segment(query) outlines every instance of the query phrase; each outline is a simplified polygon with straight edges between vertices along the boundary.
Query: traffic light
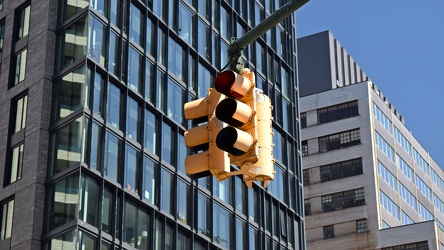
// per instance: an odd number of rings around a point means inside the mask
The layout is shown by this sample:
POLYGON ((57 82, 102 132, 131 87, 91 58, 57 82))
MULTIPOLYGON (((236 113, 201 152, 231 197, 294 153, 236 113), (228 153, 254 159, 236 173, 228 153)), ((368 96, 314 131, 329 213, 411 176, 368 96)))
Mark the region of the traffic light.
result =
POLYGON ((213 175, 220 181, 229 177, 225 175, 230 171, 230 164, 228 154, 220 149, 216 145, 216 139, 217 135, 223 127, 223 123, 216 118, 214 114, 216 106, 225 96, 211 88, 208 91, 208 96, 191 102, 185 103, 184 108, 184 115, 186 120, 196 120, 200 123, 206 122, 207 123, 187 130, 184 135, 186 147, 193 147, 195 151, 198 150, 203 151, 189 156, 185 158, 185 167, 187 175, 193 175, 194 178, 198 178, 213 175))
POLYGON ((266 181, 265 185, 274 178, 274 167, 272 135, 271 125, 272 121, 271 112, 272 108, 270 100, 263 92, 255 87, 255 75, 247 69, 244 69, 243 75, 239 75, 233 71, 225 71, 219 74, 215 81, 215 89, 221 93, 228 97, 217 104, 215 113, 217 118, 229 125, 221 130, 216 137, 216 146, 229 153, 230 163, 240 167, 239 174, 244 174, 244 179, 249 187, 251 187, 251 182, 257 180, 266 181))

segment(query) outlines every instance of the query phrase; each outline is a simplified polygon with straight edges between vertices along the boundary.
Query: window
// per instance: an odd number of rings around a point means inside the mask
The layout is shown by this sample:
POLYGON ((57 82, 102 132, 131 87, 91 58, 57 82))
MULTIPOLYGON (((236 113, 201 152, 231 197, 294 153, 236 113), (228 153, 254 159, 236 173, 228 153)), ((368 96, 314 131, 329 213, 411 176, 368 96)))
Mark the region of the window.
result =
POLYGON ((30 17, 30 5, 28 5, 28 6, 20 10, 18 14, 18 38, 17 40, 24 37, 28 35, 29 31, 30 17))
POLYGON ((145 116, 145 148, 146 148, 150 151, 155 154, 157 153, 156 148, 158 130, 158 123, 156 117, 151 111, 147 110, 146 109, 145 116))
POLYGON ((14 84, 16 85, 21 82, 25 79, 26 68, 27 58, 27 48, 26 48, 21 51, 17 53, 15 57, 16 61, 15 70, 15 77, 14 84))
POLYGON ((303 169, 303 185, 305 186, 310 185, 310 174, 309 169, 305 169, 304 171, 303 169))
POLYGON ((378 172, 379 176, 383 178, 395 191, 398 191, 397 184, 397 178, 382 164, 379 160, 378 162, 378 172))
POLYGON ((334 121, 348 118, 353 117, 359 115, 358 105, 358 101, 356 100, 354 101, 353 101, 336 105, 320 109, 317 110, 318 118, 318 124, 322 124, 334 121))
POLYGON ((197 48, 198 52, 202 57, 208 59, 206 60, 210 60, 211 50, 210 44, 211 40, 210 38, 211 36, 211 29, 200 19, 198 19, 198 32, 199 36, 198 37, 197 48))
POLYGON ((411 148, 412 148, 411 144, 403 134, 399 131, 397 127, 394 127, 394 132, 395 138, 397 141, 408 154, 411 155, 412 153, 411 148))
POLYGON ((127 124, 126 128, 127 132, 126 133, 128 137, 139 142, 140 142, 141 135, 140 137, 141 131, 141 109, 139 105, 133 98, 129 97, 128 98, 128 104, 127 108, 128 110, 126 116, 127 114, 127 124))
POLYGON ((334 226, 332 225, 328 226, 324 226, 323 229, 323 235, 324 237, 322 238, 327 239, 333 238, 335 237, 334 234, 334 226))
POLYGON ((46 232, 51 230, 57 227, 65 224, 76 219, 78 211, 79 191, 79 177, 78 172, 65 178, 48 187, 46 196, 47 200, 46 211, 46 232))
POLYGON ((168 98, 166 95, 165 98, 167 101, 167 107, 166 113, 169 118, 173 119, 180 124, 184 123, 183 114, 183 103, 185 103, 185 90, 182 88, 174 81, 170 78, 168 78, 168 85, 167 87, 168 91, 164 93, 168 95, 168 98))
POLYGON ((423 221, 427 221, 434 220, 434 216, 433 215, 422 203, 418 201, 418 213, 419 213, 423 220, 423 221))
POLYGON ((190 223, 189 216, 189 205, 191 201, 190 196, 190 185, 185 182, 181 179, 180 178, 177 182, 177 219, 186 224, 190 223))
POLYGON ((175 21, 178 22, 178 35, 186 42, 191 45, 193 45, 193 37, 194 39, 193 30, 193 13, 181 2, 180 1, 179 8, 179 15, 178 20, 175 21))
POLYGON ((131 46, 129 48, 129 54, 128 73, 129 71, 128 78, 128 85, 130 89, 137 93, 141 93, 142 89, 142 85, 143 77, 142 73, 143 65, 142 67, 143 59, 143 58, 141 54, 131 46))
POLYGON ((179 45, 174 39, 170 37, 168 43, 168 70, 176 76, 181 80, 185 81, 186 80, 185 75, 186 77, 185 70, 187 63, 186 57, 186 53, 182 46, 179 45))
POLYGON ((390 120, 374 102, 373 105, 373 114, 376 119, 382 124, 384 128, 392 134, 392 123, 390 120))
POLYGON ((79 218, 85 222, 96 227, 97 227, 98 223, 99 215, 99 185, 97 181, 92 178, 87 176, 84 174, 82 175, 81 186, 80 199, 79 218))
POLYGON ((139 166, 138 168, 139 164, 140 152, 131 146, 127 145, 126 146, 126 154, 125 175, 125 189, 136 194, 138 194, 139 181, 138 175, 139 177, 139 170, 138 172, 139 166))
POLYGON ((132 3, 131 2, 130 17, 130 39, 132 40, 136 43, 140 45, 142 44, 142 39, 143 22, 144 18, 140 10, 132 3))
POLYGON ((108 131, 106 133, 106 149, 105 153, 106 163, 104 167, 104 176, 105 176, 116 182, 120 183, 121 181, 118 166, 121 166, 121 161, 120 163, 122 153, 121 152, 122 145, 122 141, 116 136, 112 133, 108 131))
POLYGON ((377 132, 375 130, 376 138, 376 144, 379 149, 391 160, 394 162, 395 162, 394 150, 393 149, 389 144, 388 142, 384 140, 382 136, 377 132))
POLYGON ((198 233, 202 234, 209 237, 211 232, 211 227, 210 229, 211 222, 210 211, 210 201, 209 197, 208 197, 199 191, 197 197, 197 210, 195 214, 197 215, 197 229, 198 233))
POLYGON ((430 174, 429 171, 429 166, 427 162, 419 153, 416 149, 413 149, 414 160, 425 173, 430 174))
POLYGON ((11 150, 9 174, 6 177, 6 183, 4 184, 9 184, 13 183, 18 180, 21 179, 23 168, 23 153, 24 145, 23 143, 16 146, 11 150))
POLYGON ((108 64, 108 68, 111 73, 117 76, 119 72, 120 55, 119 50, 119 40, 118 35, 112 31, 110 32, 109 43, 109 49, 108 64))
POLYGON ((0 241, 11 237, 14 208, 14 201, 13 199, 8 201, 4 201, 0 203, 0 241))
POLYGON ((356 158, 358 159, 354 159, 341 162, 334 163, 322 166, 320 166, 320 176, 321 182, 323 182, 337 179, 344 178, 361 174, 363 173, 362 158, 356 158))
POLYGON ((397 154, 396 155, 396 163, 399 168, 410 180, 410 181, 414 182, 414 172, 412 168, 397 154))
POLYGON ((213 206, 213 238, 214 242, 222 246, 222 247, 230 249, 232 246, 231 236, 234 228, 233 229, 231 214, 225 209, 218 204, 216 202, 213 206))
POLYGON ((138 249, 148 249, 148 237, 150 230, 149 226, 150 218, 149 214, 143 209, 132 202, 126 198, 124 208, 125 210, 124 215, 123 242, 138 249))
MULTIPOLYGON (((402 225, 408 225, 416 223, 405 213, 405 212, 401 210, 401 219, 402 225)), ((440 222, 438 221, 437 221, 438 223, 440 222)))
POLYGON ((431 201, 432 201, 432 193, 431 189, 421 178, 416 175, 416 185, 419 191, 423 194, 431 201))
POLYGON ((74 121, 58 130, 50 136, 50 142, 51 146, 50 151, 50 167, 48 170, 48 175, 51 176, 68 168, 76 164, 80 164, 82 153, 82 135, 85 136, 85 133, 83 133, 83 126, 84 120, 82 116, 74 121))
POLYGON ((309 141, 305 140, 301 142, 301 146, 302 156, 307 156, 308 154, 308 142, 309 141))
POLYGON ((175 195, 171 193, 171 190, 173 190, 173 177, 172 173, 164 168, 162 168, 161 171, 161 190, 160 199, 161 197, 160 204, 160 208, 166 212, 170 214, 173 214, 173 206, 175 198, 175 195))
POLYGON ((322 137, 318 138, 319 144, 319 152, 325 152, 336 149, 353 146, 359 144, 360 144, 360 130, 358 129, 354 129, 356 130, 352 130, 339 133, 322 137))
POLYGON ((156 182, 158 179, 158 167, 155 162, 146 156, 144 156, 144 168, 143 177, 144 175, 143 182, 143 198, 147 200, 152 204, 156 205, 157 200, 156 191, 155 186, 156 188, 156 182))
POLYGON ((121 90, 115 85, 109 82, 108 101, 107 118, 107 122, 111 124, 113 126, 118 129, 120 129, 121 125, 121 113, 122 101, 123 97, 121 93, 121 90))
POLYGON ((89 38, 88 51, 88 56, 90 57, 98 63, 103 66, 105 66, 107 45, 106 42, 106 27, 99 20, 92 16, 90 16, 89 33, 88 40, 89 38))
POLYGON ((380 190, 380 203, 382 207, 383 207, 391 214, 397 219, 400 220, 400 211, 399 206, 388 197, 385 193, 380 190))
MULTIPOLYGON (((2 55, 4 43, 5 26, 5 22, 6 21, 2 20, 0 22, 0 67, 1 65, 1 58, 3 58, 2 55)), ((1 11, 2 1, 4 0, 0 0, 1 4, 0 2, 0 9, 1 11)))
POLYGON ((300 114, 301 128, 306 128, 307 126, 307 115, 305 112, 300 114))
POLYGON ((163 132, 162 141, 163 148, 162 153, 162 157, 166 162, 171 164, 172 166, 175 153, 175 151, 172 145, 176 145, 173 140, 174 140, 174 132, 172 129, 172 127, 165 123, 163 123, 163 129, 162 127, 163 132))
POLYGON ((87 17, 85 17, 80 19, 73 24, 68 27, 57 35, 57 45, 56 52, 57 50, 56 70, 54 71, 58 72, 67 66, 73 63, 78 59, 84 57, 86 54, 88 49, 90 49, 85 41, 87 41, 88 30, 87 25, 87 17))
POLYGON ((331 194, 321 196, 321 199, 323 212, 326 212, 341 209, 357 206, 365 204, 365 197, 364 188, 360 188, 358 189, 352 190, 331 194))
POLYGON ((363 233, 368 231, 367 224, 367 219, 360 219, 362 220, 357 220, 356 223, 356 233, 363 233))
POLYGON ((417 206, 417 200, 415 196, 400 182, 399 183, 399 192, 401 196, 410 206, 416 210, 417 206))
POLYGON ((311 215, 311 200, 309 199, 304 199, 304 206, 305 216, 307 216, 311 215))

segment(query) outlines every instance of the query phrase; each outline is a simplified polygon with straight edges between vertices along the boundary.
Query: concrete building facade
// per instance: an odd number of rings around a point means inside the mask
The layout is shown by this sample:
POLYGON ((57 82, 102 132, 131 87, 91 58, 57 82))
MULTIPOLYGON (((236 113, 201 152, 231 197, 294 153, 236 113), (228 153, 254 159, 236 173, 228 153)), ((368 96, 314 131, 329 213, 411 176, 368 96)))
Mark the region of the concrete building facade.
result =
POLYGON ((184 119, 182 104, 206 96, 218 72, 229 62, 226 52, 231 37, 241 36, 288 1, 256 0, 241 1, 225 0, 200 1, 196 0, 0 0, 0 51, 1 65, 0 90, 0 249, 280 249, 305 249, 299 126, 295 16, 290 16, 245 49, 241 54, 246 66, 256 73, 256 86, 271 98, 273 106, 275 178, 266 189, 259 183, 253 183, 253 189, 247 188, 240 177, 233 177, 220 183, 212 176, 194 180, 185 174, 184 158, 193 152, 185 146, 184 131, 198 124, 184 119))
MULTIPOLYGON (((444 189, 444 172, 435 162, 407 128, 404 119, 373 82, 366 80, 361 82, 351 82, 342 86, 332 85, 330 81, 324 84, 331 87, 327 91, 323 86, 300 99, 302 148, 307 242, 307 249, 443 249, 444 189)), ((312 43, 328 44, 335 40, 329 31, 308 37, 312 43)), ((315 85, 319 78, 315 75, 311 81, 309 73, 300 71, 301 89, 306 85, 315 85)), ((336 71, 330 64, 319 68, 323 72, 336 71)), ((309 58, 322 58, 326 55, 316 54, 309 58)), ((299 65, 304 65, 304 61, 299 57, 299 65)), ((299 51, 304 51, 305 47, 298 47, 299 51)))

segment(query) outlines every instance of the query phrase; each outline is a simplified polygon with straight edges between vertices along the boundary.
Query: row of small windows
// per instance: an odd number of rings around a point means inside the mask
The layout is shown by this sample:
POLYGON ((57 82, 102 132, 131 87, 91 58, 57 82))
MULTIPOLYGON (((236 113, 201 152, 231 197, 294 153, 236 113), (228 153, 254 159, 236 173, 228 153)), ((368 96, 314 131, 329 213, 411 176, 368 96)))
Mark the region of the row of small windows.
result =
POLYGON ((398 191, 397 184, 397 178, 382 164, 379 160, 378 162, 378 174, 396 191, 398 191))
POLYGON ((352 130, 338 133, 318 138, 319 146, 319 151, 320 153, 329 151, 342 148, 353 146, 361 143, 360 136, 360 128, 352 130))
MULTIPOLYGON (((361 143, 360 134, 360 128, 352 130, 342 132, 321 137, 318 138, 319 153, 327 152, 332 150, 344 148, 353 146, 357 145, 361 143)), ((310 154, 308 150, 308 142, 309 141, 305 140, 301 142, 301 146, 302 156, 306 156, 310 154)))
MULTIPOLYGON (((357 234, 364 233, 368 231, 367 220, 368 219, 361 219, 356 221, 356 232, 357 234)), ((323 229, 323 237, 324 239, 328 239, 337 237, 336 235, 335 237, 334 225, 330 225, 328 226, 324 226, 323 229)))
POLYGON ((412 249, 419 250, 429 250, 428 242, 426 241, 422 242, 412 243, 410 243, 396 246, 388 247, 381 248, 381 250, 414 250, 412 249))
MULTIPOLYGON (((353 159, 321 166, 320 167, 320 178, 321 182, 329 181, 348 177, 362 174, 363 172, 362 158, 356 158, 358 159, 353 159)), ((310 170, 306 168, 303 172, 303 180, 304 186, 311 184, 310 177, 310 170)))
POLYGON ((401 196, 410 206, 416 210, 417 210, 417 201, 416 196, 409 191, 400 181, 399 183, 399 191, 401 196))
POLYGON ((414 172, 412 168, 404 161, 402 157, 400 157, 397 153, 396 155, 396 163, 398 167, 401 171, 401 172, 405 174, 411 182, 414 182, 414 172))
POLYGON ((365 197, 364 188, 357 189, 330 194, 321 196, 322 207, 322 211, 325 212, 357 206, 364 205, 365 203, 365 197))
POLYGON ((408 225, 416 223, 405 213, 405 212, 401 210, 401 221, 402 225, 408 225))
MULTIPOLYGON (((359 115, 358 102, 357 100, 349 102, 339 104, 323 108, 317 109, 317 124, 322 124, 331 122, 352 117, 359 115)), ((307 114, 308 113, 304 112, 300 114, 301 128, 307 128, 307 114)))
POLYGON ((393 148, 389 145, 389 144, 379 133, 375 131, 376 140, 376 144, 379 149, 381 149, 384 154, 393 162, 395 162, 395 156, 393 148))
POLYGON ((427 221, 434 220, 434 217, 432 213, 420 202, 418 202, 418 211, 419 215, 423 218, 424 221, 427 221))
POLYGON ((417 175, 416 176, 416 185, 419 191, 423 194, 431 201, 432 201, 432 192, 430 187, 417 175))
POLYGON ((411 144, 404 135, 400 132, 396 126, 394 128, 394 135, 396 140, 402 147, 411 157, 412 153, 411 147, 412 148, 411 144))
POLYGON ((429 166, 426 160, 420 155, 416 149, 413 149, 413 158, 414 160, 419 166, 423 171, 429 175, 430 175, 429 168, 429 166))
POLYGON ((373 114, 374 116, 383 126, 390 134, 393 134, 392 128, 392 124, 391 120, 387 117, 377 105, 373 102, 373 114))
POLYGON ((317 110, 318 120, 318 124, 322 124, 335 121, 352 117, 360 115, 359 114, 358 106, 358 102, 357 100, 349 102, 338 104, 339 105, 334 105, 329 107, 323 108, 317 110))
POLYGON ((383 207, 398 220, 400 220, 400 210, 398 205, 394 202, 381 190, 380 191, 380 203, 382 207, 383 207))

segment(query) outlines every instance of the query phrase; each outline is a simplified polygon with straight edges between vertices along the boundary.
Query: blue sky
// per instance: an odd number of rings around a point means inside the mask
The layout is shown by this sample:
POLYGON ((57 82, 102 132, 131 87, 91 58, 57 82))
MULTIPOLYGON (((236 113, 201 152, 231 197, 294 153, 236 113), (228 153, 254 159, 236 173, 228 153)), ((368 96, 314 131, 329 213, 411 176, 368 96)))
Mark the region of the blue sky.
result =
POLYGON ((374 0, 370 1, 348 0, 312 0, 296 11, 297 27, 297 36, 301 37, 327 30, 331 31, 341 44, 405 119, 405 124, 419 142, 430 154, 437 163, 444 169, 444 0, 427 0, 423 1, 403 0, 374 0))

